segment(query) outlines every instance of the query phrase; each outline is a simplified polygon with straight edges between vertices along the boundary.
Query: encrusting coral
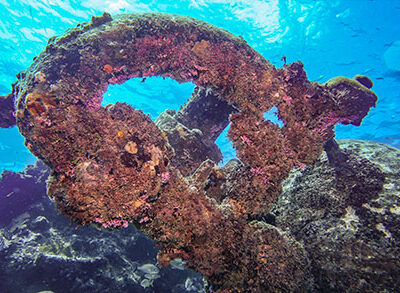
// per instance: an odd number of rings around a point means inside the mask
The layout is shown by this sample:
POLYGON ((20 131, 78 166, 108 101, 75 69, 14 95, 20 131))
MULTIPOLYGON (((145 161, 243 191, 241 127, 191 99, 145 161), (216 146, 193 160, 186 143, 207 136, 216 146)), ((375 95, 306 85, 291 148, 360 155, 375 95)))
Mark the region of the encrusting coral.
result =
POLYGON ((180 257, 192 268, 205 275, 216 291, 223 292, 239 292, 291 291, 305 289, 309 271, 309 265, 302 246, 274 226, 254 220, 266 213, 281 191, 281 183, 293 168, 313 163, 321 152, 325 142, 334 136, 333 127, 338 123, 358 125, 378 99, 371 90, 356 80, 341 77, 322 85, 308 80, 300 61, 277 69, 240 38, 206 23, 192 18, 165 14, 130 14, 113 17, 106 13, 67 31, 64 35, 50 39, 46 48, 26 71, 19 74, 11 95, 16 101, 16 122, 31 152, 53 170, 48 185, 48 195, 53 198, 61 212, 80 225, 93 224, 109 229, 126 227, 131 222, 144 231, 162 247, 158 257, 159 264, 168 265, 171 259, 180 257), (109 84, 121 84, 132 77, 167 76, 179 82, 194 82, 198 91, 184 108, 176 113, 167 111, 160 116, 156 125, 148 116, 124 103, 101 107, 102 96, 109 84), (215 164, 222 158, 214 140, 230 122, 229 137, 237 151, 241 163, 220 168, 215 164), (264 119, 262 114, 277 106, 282 127, 264 119))

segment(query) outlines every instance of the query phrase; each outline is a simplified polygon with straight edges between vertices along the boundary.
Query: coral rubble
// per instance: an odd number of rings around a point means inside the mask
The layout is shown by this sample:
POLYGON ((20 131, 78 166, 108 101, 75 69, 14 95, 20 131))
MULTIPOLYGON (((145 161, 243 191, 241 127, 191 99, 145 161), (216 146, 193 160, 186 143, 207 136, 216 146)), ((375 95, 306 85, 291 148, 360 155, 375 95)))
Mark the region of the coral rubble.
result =
POLYGON ((333 127, 338 123, 358 125, 378 99, 372 91, 357 80, 340 77, 323 84, 308 81, 301 61, 277 69, 249 46, 243 39, 196 19, 174 15, 149 13, 121 15, 113 18, 106 13, 67 31, 64 35, 50 39, 46 48, 26 71, 19 74, 11 95, 16 101, 16 122, 28 148, 52 170, 47 194, 54 199, 59 209, 80 225, 93 224, 110 229, 126 227, 131 221, 163 247, 158 256, 159 263, 167 265, 175 258, 181 258, 191 267, 206 276, 216 290, 289 291, 304 289, 310 270, 304 251, 296 241, 274 226, 256 221, 268 211, 282 189, 281 184, 292 168, 314 163, 323 150, 324 143, 334 136, 333 127), (184 108, 176 113, 167 110, 155 123, 141 111, 123 103, 101 107, 102 95, 110 84, 121 84, 132 77, 169 76, 179 82, 194 82, 199 90, 184 108), (222 158, 214 140, 229 122, 230 126, 229 136, 241 161, 240 170, 233 176, 215 164, 222 158), (279 119, 284 123, 283 128, 264 119, 262 114, 277 106, 279 119), (229 185, 230 192, 223 191, 229 185))

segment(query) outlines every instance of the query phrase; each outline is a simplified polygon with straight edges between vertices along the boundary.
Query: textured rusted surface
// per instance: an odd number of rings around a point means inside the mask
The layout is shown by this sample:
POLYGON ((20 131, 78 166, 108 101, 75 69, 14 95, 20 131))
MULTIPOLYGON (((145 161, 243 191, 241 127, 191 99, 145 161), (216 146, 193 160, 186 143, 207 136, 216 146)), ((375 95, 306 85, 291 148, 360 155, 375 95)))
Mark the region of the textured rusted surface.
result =
POLYGON ((323 85, 308 81, 301 62, 293 63, 278 70, 249 46, 244 40, 201 21, 176 15, 156 14, 122 15, 114 19, 105 14, 70 30, 60 37, 52 38, 45 49, 20 77, 12 92, 17 102, 17 123, 29 149, 53 170, 47 191, 63 213, 79 224, 94 224, 107 228, 121 228, 132 222, 148 233, 163 248, 159 255, 159 262, 167 265, 172 258, 179 257, 188 262, 188 266, 203 273, 217 290, 284 291, 303 289, 309 272, 306 258, 300 245, 273 226, 249 221, 266 213, 281 190, 281 183, 293 167, 302 167, 315 161, 327 140, 333 137, 333 127, 337 123, 358 125, 377 99, 373 92, 353 79, 337 78, 323 85), (120 84, 133 77, 169 76, 179 82, 193 82, 207 93, 212 89, 214 100, 224 99, 231 105, 222 107, 221 119, 216 119, 212 103, 195 96, 180 114, 168 116, 156 126, 145 114, 122 102, 105 108, 101 106, 102 95, 110 84, 120 84), (212 161, 200 162, 208 158, 217 163, 221 155, 213 143, 229 117, 231 125, 229 136, 242 163, 235 176, 218 168, 212 161), (284 124, 283 128, 264 119, 263 114, 274 106, 278 107, 278 115, 284 124), (231 192, 221 192, 223 181, 229 186, 231 192), (164 123, 176 123, 168 128, 164 123))

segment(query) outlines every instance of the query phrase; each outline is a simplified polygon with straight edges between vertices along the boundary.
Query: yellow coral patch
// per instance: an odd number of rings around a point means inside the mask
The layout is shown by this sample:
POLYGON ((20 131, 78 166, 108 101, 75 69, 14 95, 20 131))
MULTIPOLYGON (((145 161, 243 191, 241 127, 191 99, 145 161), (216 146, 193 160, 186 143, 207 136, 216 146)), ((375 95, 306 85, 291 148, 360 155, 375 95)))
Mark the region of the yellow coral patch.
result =
POLYGON ((182 128, 180 127, 178 128, 178 132, 180 136, 180 137, 184 137, 186 135, 186 131, 182 128))
POLYGON ((118 130, 117 136, 121 138, 125 135, 124 134, 122 130, 120 130, 119 132, 118 130))
POLYGON ((133 141, 129 141, 125 146, 124 148, 128 153, 135 154, 138 152, 137 144, 134 142, 133 141))
POLYGON ((134 207, 136 208, 140 207, 143 203, 142 201, 138 200, 137 199, 134 203, 134 207))
POLYGON ((223 178, 224 177, 223 173, 219 170, 215 170, 215 176, 219 179, 223 178))

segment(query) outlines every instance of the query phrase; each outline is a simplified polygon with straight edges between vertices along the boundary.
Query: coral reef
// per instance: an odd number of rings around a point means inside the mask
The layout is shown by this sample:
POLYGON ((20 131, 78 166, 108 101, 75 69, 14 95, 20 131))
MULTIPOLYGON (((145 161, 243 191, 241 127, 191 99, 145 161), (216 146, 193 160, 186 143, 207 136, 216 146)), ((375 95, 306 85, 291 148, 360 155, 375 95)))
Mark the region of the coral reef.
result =
MULTIPOLYGON (((278 234, 285 235, 304 252, 312 273, 303 281, 309 292, 374 292, 378 291, 397 292, 400 288, 398 276, 400 272, 399 245, 400 236, 396 228, 400 225, 399 184, 400 150, 374 142, 351 140, 338 140, 339 148, 333 141, 329 143, 314 165, 301 169, 294 169, 283 183, 283 191, 270 213, 250 225, 258 225, 256 232, 263 238, 260 229, 273 227, 278 234)), ((7 223, 0 222, 0 291, 5 292, 19 291, 24 292, 50 289, 57 292, 84 291, 96 292, 109 290, 143 292, 157 291, 168 292, 205 292, 199 275, 182 268, 183 263, 178 260, 171 262, 173 268, 157 268, 155 264, 157 251, 150 240, 130 226, 126 229, 110 232, 89 226, 76 229, 54 210, 53 203, 45 195, 45 183, 43 179, 48 170, 39 163, 34 167, 30 167, 23 173, 4 172, 0 180, 0 188, 11 186, 18 191, 8 196, 4 193, 0 193, 1 206, 7 206, 8 212, 17 211, 7 223), (25 211, 20 211, 21 201, 15 201, 14 197, 22 199, 27 197, 36 199, 30 203, 24 202, 25 211)), ((221 169, 227 177, 220 192, 227 194, 231 192, 230 182, 243 166, 239 161, 234 160, 221 169)), ((264 255, 264 260, 269 266, 281 262, 282 255, 269 248, 270 255, 264 255)), ((217 178, 212 176, 207 184, 208 195, 216 194, 217 178)), ((276 238, 269 236, 269 241, 278 251, 282 243, 276 238)))
POLYGON ((314 166, 308 166, 303 170, 297 169, 292 171, 289 177, 283 184, 283 191, 272 211, 276 225, 293 236, 296 240, 303 244, 311 263, 316 292, 400 292, 400 281, 398 277, 400 273, 400 234, 398 229, 400 222, 399 182, 400 178, 400 150, 383 144, 368 141, 350 140, 339 140, 338 145, 333 141, 327 144, 326 151, 319 157, 314 166))
POLYGON ((93 224, 110 229, 126 227, 131 222, 147 233, 162 248, 158 256, 159 264, 168 265, 175 257, 187 261, 187 266, 201 272, 213 285, 214 290, 249 291, 291 291, 304 289, 311 272, 304 250, 296 241, 274 226, 258 221, 269 209, 282 189, 281 184, 293 167, 303 167, 316 161, 323 149, 324 143, 334 136, 333 128, 336 123, 359 125, 378 98, 371 90, 356 80, 340 77, 323 84, 308 81, 300 61, 277 69, 249 46, 243 39, 194 18, 163 14, 133 14, 117 16, 113 19, 106 13, 67 31, 64 35, 50 39, 46 48, 26 71, 19 74, 11 95, 16 101, 16 122, 28 148, 52 170, 48 185, 48 195, 53 198, 61 212, 80 225, 93 224), (167 110, 155 124, 148 116, 124 103, 101 107, 101 99, 109 84, 118 84, 135 77, 155 76, 172 77, 179 82, 194 82, 199 89, 186 106, 176 113, 167 110), (229 134, 242 165, 233 175, 215 165, 222 157, 214 141, 229 122, 231 126, 229 134), (262 114, 277 106, 279 119, 284 123, 283 128, 264 119, 262 114))
POLYGON ((54 208, 54 203, 46 195, 46 178, 50 170, 39 162, 34 166, 28 166, 24 172, 15 173, 7 171, 0 176, 0 292, 157 292, 169 292, 182 293, 186 292, 205 293, 203 278, 200 274, 183 268, 177 261, 172 267, 160 267, 156 264, 157 248, 154 247, 154 243, 132 225, 124 229, 111 231, 101 230, 90 225, 77 229, 62 215, 54 208), (14 193, 8 194, 9 188, 14 188, 14 193), (7 222, 3 220, 7 214, 7 222))

